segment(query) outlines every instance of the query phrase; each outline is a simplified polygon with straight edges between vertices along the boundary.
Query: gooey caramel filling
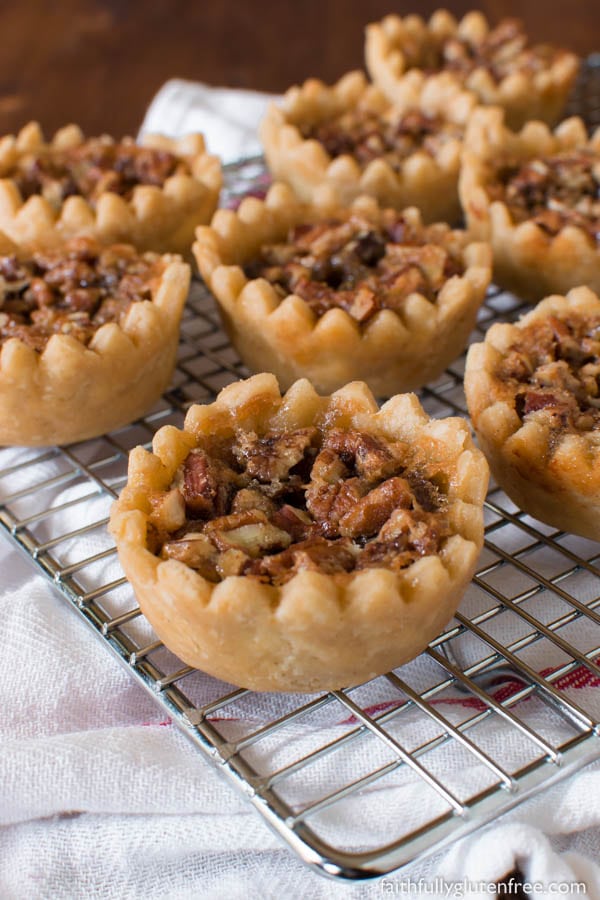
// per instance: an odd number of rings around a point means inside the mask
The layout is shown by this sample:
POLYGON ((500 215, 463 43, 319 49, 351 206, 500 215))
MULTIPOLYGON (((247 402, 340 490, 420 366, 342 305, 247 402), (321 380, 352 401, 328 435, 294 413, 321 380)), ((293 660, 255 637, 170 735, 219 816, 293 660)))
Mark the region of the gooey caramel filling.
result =
POLYGON ((394 210, 384 210, 379 225, 354 212, 347 220, 329 219, 314 223, 299 224, 290 229, 285 242, 262 246, 259 255, 244 267, 248 278, 264 278, 273 284, 282 298, 292 293, 302 298, 317 316, 323 316, 330 308, 342 308, 361 324, 366 323, 381 309, 401 310, 408 296, 417 292, 433 304, 448 278, 464 273, 462 254, 452 232, 444 225, 415 226, 394 210))
POLYGON ((495 181, 487 187, 491 200, 500 200, 506 204, 515 223, 531 220, 553 237, 565 226, 572 225, 585 230, 596 243, 600 238, 600 155, 589 147, 548 157, 538 157, 522 163, 508 161, 498 169, 495 181))
POLYGON ((577 433, 594 431, 600 429, 600 316, 573 314, 566 318, 551 315, 519 329, 518 338, 497 367, 496 374, 509 385, 514 394, 515 410, 523 421, 534 415, 544 415, 555 437, 566 432, 577 433))
POLYGON ((383 159, 394 171, 399 172, 407 158, 419 150, 435 156, 444 143, 451 139, 461 139, 464 131, 463 127, 438 115, 428 115, 417 109, 411 109, 401 115, 393 111, 383 114, 368 109, 358 108, 343 113, 322 123, 301 127, 301 133, 305 139, 313 139, 320 142, 331 158, 346 154, 355 158, 360 167, 364 168, 375 159, 383 159))
POLYGON ((214 583, 230 575, 246 575, 277 586, 285 583, 298 572, 306 569, 336 576, 376 566, 398 572, 422 557, 436 553, 449 533, 445 475, 434 466, 410 461, 406 445, 389 443, 363 431, 333 428, 324 433, 313 426, 285 432, 268 432, 262 435, 240 431, 228 441, 215 442, 211 447, 192 450, 180 468, 169 490, 152 494, 148 538, 151 549, 161 557, 180 560, 214 583))
POLYGON ((106 247, 89 238, 74 238, 58 248, 37 251, 28 258, 20 258, 13 254, 0 257, 0 346, 10 338, 17 338, 41 353, 53 334, 69 335, 87 345, 99 327, 108 322, 121 322, 132 303, 150 299, 162 271, 159 255, 148 253, 141 255, 131 246, 119 244, 106 247))
POLYGON ((12 168, 1 173, 2 178, 13 178, 24 200, 35 195, 42 195, 57 209, 68 196, 81 195, 93 203, 105 192, 114 192, 129 200, 137 185, 151 185, 162 187, 167 179, 173 175, 182 172, 190 174, 187 164, 169 151, 137 145, 132 139, 126 139, 117 143, 101 138, 92 138, 77 146, 61 150, 51 146, 23 155, 12 168))
POLYGON ((566 52, 549 44, 530 45, 523 23, 517 18, 504 18, 479 42, 457 34, 432 41, 424 47, 403 47, 409 67, 424 68, 429 74, 448 70, 466 82, 471 74, 478 69, 485 69, 496 83, 517 72, 534 73, 548 68, 566 52))

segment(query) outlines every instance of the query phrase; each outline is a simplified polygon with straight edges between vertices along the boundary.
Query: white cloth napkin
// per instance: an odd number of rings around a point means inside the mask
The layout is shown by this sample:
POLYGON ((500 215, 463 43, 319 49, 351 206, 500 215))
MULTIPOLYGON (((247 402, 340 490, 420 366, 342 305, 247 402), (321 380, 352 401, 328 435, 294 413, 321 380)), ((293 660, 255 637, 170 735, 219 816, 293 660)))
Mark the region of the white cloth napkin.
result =
POLYGON ((225 164, 244 157, 248 157, 261 153, 261 148, 256 129, 269 103, 276 99, 271 95, 253 91, 237 91, 173 78, 164 84, 149 105, 139 135, 156 132, 173 137, 196 131, 204 134, 209 152, 219 155, 225 164))
MULTIPOLYGON (((517 866, 537 889, 533 897, 551 898, 566 893, 564 885, 585 881, 588 897, 600 897, 600 764, 591 766, 526 803, 486 829, 384 881, 357 885, 335 884, 306 869, 269 829, 246 801, 223 782, 151 699, 110 655, 58 593, 2 538, 0 545, 1 592, 0 597, 0 736, 0 898, 81 898, 229 898, 374 898, 386 893, 415 897, 490 896, 482 883, 493 882, 517 866)), ((199 128, 209 133, 209 147, 220 148, 219 110, 227 109, 226 134, 231 136, 231 156, 253 152, 258 108, 243 92, 224 92, 178 82, 164 122, 156 117, 172 87, 167 85, 151 105, 144 127, 177 133, 199 128)), ((372 788, 370 811, 347 834, 348 846, 378 833, 382 808, 413 823, 429 802, 417 777, 408 775, 381 798, 381 786, 372 788)), ((456 791, 473 788, 482 777, 481 766, 459 760, 442 748, 439 764, 456 791)), ((296 727, 290 741, 295 749, 314 745, 315 728, 321 745, 339 734, 339 724, 326 717, 296 727)), ((59 548, 63 562, 79 560, 110 545, 104 532, 94 532, 59 548)), ((22 501, 43 509, 75 498, 81 489, 77 482, 22 501)), ((503 727, 489 729, 489 750, 499 749, 510 763, 519 749, 507 742, 503 727)), ((357 763, 357 756, 344 763, 332 758, 317 778, 319 788, 357 763)), ((52 524, 64 530, 83 524, 78 506, 67 507, 52 524)), ((0 496, 27 484, 32 475, 29 469, 0 480, 0 496)), ((589 685, 568 690, 600 712, 600 688, 589 685)), ((231 721, 231 732, 259 713, 248 706, 235 710, 240 722, 231 721)), ((0 470, 23 457, 23 451, 0 450, 0 470)), ((113 558, 97 570, 103 581, 118 574, 113 558)), ((342 809, 350 822, 355 808, 364 809, 358 797, 342 809)), ((533 707, 536 724, 543 731, 546 713, 533 707)), ((45 463, 44 477, 59 472, 58 462, 45 463)), ((339 830, 345 824, 333 815, 329 827, 339 830)), ((286 754, 289 748, 267 748, 265 752, 286 754)), ((207 679, 196 675, 200 691, 207 679)), ((538 659, 539 669, 553 661, 538 659)), ((382 753, 370 745, 364 753, 382 753)), ((103 515, 101 499, 94 514, 103 515)), ((450 717, 455 706, 442 710, 450 717)))

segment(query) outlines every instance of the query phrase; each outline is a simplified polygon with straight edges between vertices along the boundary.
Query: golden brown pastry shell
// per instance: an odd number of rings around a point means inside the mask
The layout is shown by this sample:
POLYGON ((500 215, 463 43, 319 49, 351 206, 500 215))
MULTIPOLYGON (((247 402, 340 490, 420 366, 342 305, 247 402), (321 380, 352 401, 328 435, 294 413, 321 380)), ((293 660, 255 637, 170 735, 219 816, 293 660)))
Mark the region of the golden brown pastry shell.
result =
POLYGON ((552 453, 549 448, 550 427, 543 411, 530 415, 524 423, 516 413, 514 390, 496 374, 496 368, 519 335, 520 329, 533 322, 542 320, 551 315, 565 320, 571 316, 600 315, 600 298, 586 287, 579 287, 562 296, 552 296, 543 300, 529 313, 514 324, 496 323, 488 330, 484 342, 472 345, 467 356, 465 386, 468 408, 479 444, 488 461, 495 480, 518 507, 538 519, 557 528, 600 541, 600 439, 597 432, 566 433, 552 453))
MULTIPOLYGON (((274 178, 289 184, 301 199, 312 202, 323 196, 344 206, 362 194, 372 196, 383 205, 399 209, 409 206, 418 206, 425 222, 442 221, 457 222, 461 213, 457 189, 462 141, 454 137, 446 141, 435 156, 421 149, 405 160, 397 172, 384 159, 374 159, 363 170, 351 155, 342 155, 333 159, 316 139, 303 139, 300 128, 304 124, 317 124, 359 107, 379 113, 389 110, 389 101, 377 87, 368 84, 363 72, 354 71, 347 74, 331 87, 314 78, 287 91, 281 105, 271 104, 260 126, 260 133, 268 166, 274 178)), ((417 109, 428 115, 439 115, 463 128, 476 104, 475 96, 464 91, 444 74, 427 79, 415 71, 404 80, 395 105, 400 112, 417 109)))
MULTIPOLYGON (((108 323, 98 328, 88 346, 68 334, 53 334, 42 353, 38 353, 18 338, 9 338, 0 349, 0 445, 41 446, 70 443, 94 437, 127 424, 148 411, 169 384, 175 365, 179 336, 179 324, 189 288, 190 267, 177 256, 163 255, 162 271, 151 300, 138 301, 131 304, 122 324, 108 323)), ((0 235, 0 253, 21 252, 13 243, 0 235)))
MULTIPOLYGON (((470 12, 459 21, 447 10, 437 10, 426 23, 418 14, 404 17, 389 14, 381 21, 367 26, 365 49, 366 66, 373 80, 392 103, 396 103, 402 95, 402 79, 408 71, 415 71, 412 66, 427 66, 428 55, 446 39, 452 37, 466 38, 475 45, 484 40, 491 28, 482 12, 470 12)), ((557 51, 556 57, 547 68, 529 72, 518 70, 496 81, 485 67, 477 68, 465 79, 452 73, 447 73, 463 88, 474 92, 483 104, 500 106, 506 110, 507 120, 513 128, 520 128, 530 119, 538 119, 552 125, 560 118, 579 69, 579 60, 575 54, 565 51, 557 51)))
POLYGON ((222 182, 220 163, 217 157, 206 154, 202 134, 191 134, 177 140, 156 134, 144 135, 141 145, 171 152, 187 163, 191 174, 176 174, 166 180, 163 186, 138 185, 129 200, 113 192, 104 192, 93 205, 83 196, 68 197, 57 210, 43 196, 35 195, 24 201, 14 181, 4 176, 22 155, 50 149, 62 150, 81 145, 86 139, 77 125, 68 125, 56 132, 50 142, 46 142, 38 124, 31 121, 15 136, 11 135, 0 138, 0 229, 19 245, 32 247, 51 246, 71 237, 85 235, 106 243, 130 242, 140 251, 172 252, 188 257, 196 226, 209 221, 217 206, 222 182))
MULTIPOLYGON (((303 300, 294 294, 282 299, 265 279, 248 280, 241 267, 258 252, 262 244, 284 240, 290 226, 330 216, 344 218, 352 211, 329 205, 311 206, 298 201, 287 186, 273 185, 264 202, 251 197, 243 202, 237 212, 219 210, 209 227, 199 227, 193 249, 200 272, 218 302, 226 330, 240 357, 252 371, 272 371, 285 389, 300 377, 308 377, 319 391, 330 392, 355 379, 364 380, 378 397, 419 388, 440 374, 464 349, 490 280, 491 254, 487 244, 471 243, 464 232, 450 233, 462 248, 466 266, 464 274, 448 280, 433 304, 417 293, 409 295, 400 314, 389 309, 379 311, 362 327, 342 308, 331 309, 318 319, 303 300)), ((351 207, 377 223, 382 213, 372 198, 362 197, 351 207)), ((405 210, 406 219, 417 226, 421 223, 418 210, 405 210)))
POLYGON ((489 241, 492 246, 494 261, 494 280, 500 285, 511 290, 524 299, 536 302, 550 293, 564 293, 583 283, 600 292, 600 254, 597 244, 582 228, 567 224, 554 237, 531 221, 515 223, 507 206, 501 201, 491 201, 486 188, 494 178, 495 166, 507 158, 524 162, 533 158, 589 147, 597 152, 600 148, 600 129, 589 139, 583 121, 575 117, 566 120, 553 132, 541 122, 529 122, 519 133, 505 127, 502 110, 480 108, 473 115, 468 127, 459 186, 461 200, 469 229, 474 238, 489 241))
POLYGON ((353 383, 329 397, 319 397, 307 381, 299 381, 282 397, 273 374, 261 374, 226 387, 212 405, 191 407, 183 431, 167 425, 155 435, 152 454, 139 447, 131 452, 128 483, 112 510, 111 526, 121 562, 142 609, 163 642, 185 662, 223 680, 256 690, 318 691, 360 683, 401 664, 418 654, 450 619, 473 572, 483 537, 482 506, 487 484, 487 466, 481 453, 473 446, 467 425, 462 419, 429 420, 414 395, 394 396, 380 411, 365 384, 353 383), (156 558, 147 548, 146 533, 151 491, 165 490, 190 449, 211 435, 228 434, 234 429, 296 428, 315 423, 325 427, 353 427, 387 439, 422 443, 431 460, 442 460, 448 474, 448 511, 453 535, 444 541, 439 555, 424 557, 398 573, 376 568, 348 574, 332 575, 303 570, 281 587, 263 584, 250 577, 235 576, 213 585, 181 562, 156 558))

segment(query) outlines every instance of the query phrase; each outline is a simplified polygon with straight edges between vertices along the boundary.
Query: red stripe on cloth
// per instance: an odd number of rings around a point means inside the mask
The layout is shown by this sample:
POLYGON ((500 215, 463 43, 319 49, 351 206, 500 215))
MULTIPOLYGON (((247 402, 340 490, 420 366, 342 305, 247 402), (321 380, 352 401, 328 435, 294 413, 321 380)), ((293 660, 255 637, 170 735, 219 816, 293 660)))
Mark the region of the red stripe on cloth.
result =
MULTIPOLYGON (((558 678, 553 682, 553 686, 559 690, 600 687, 600 677, 588 669, 583 665, 579 665, 573 670, 558 678)), ((429 702, 433 705, 443 704, 460 706, 481 711, 489 707, 483 700, 476 696, 436 698, 429 702)), ((497 702, 502 703, 524 687, 527 682, 515 678, 509 682, 503 681, 495 691, 490 692, 490 696, 497 702)), ((402 706, 407 701, 399 700, 388 700, 365 707, 365 714, 372 716, 402 706)), ((211 722, 240 721, 238 716, 211 716, 206 719, 211 722)), ((141 726, 169 726, 173 724, 171 717, 159 722, 142 722, 141 726)), ((353 714, 337 723, 342 725, 356 724, 360 722, 353 714)), ((561 667, 550 667, 540 671, 540 675, 546 678, 561 667)))
MULTIPOLYGON (((572 688, 600 687, 600 677, 588 669, 583 664, 553 681, 553 686, 560 691, 572 688)), ((443 697, 428 701, 433 705, 445 704, 450 705, 457 705, 482 711, 488 708, 488 704, 477 696, 468 696, 466 697, 443 697)), ((516 678, 508 682, 503 681, 496 691, 491 691, 490 695, 496 702, 500 703, 508 699, 523 688, 527 683, 516 678)), ((405 701, 386 701, 365 708, 365 714, 372 715, 402 706, 405 701)), ((561 667, 551 667, 543 670, 539 673, 542 677, 546 678, 561 667)), ((354 724, 359 721, 355 716, 351 715, 339 724, 354 724)), ((522 700, 528 700, 529 696, 522 700)))

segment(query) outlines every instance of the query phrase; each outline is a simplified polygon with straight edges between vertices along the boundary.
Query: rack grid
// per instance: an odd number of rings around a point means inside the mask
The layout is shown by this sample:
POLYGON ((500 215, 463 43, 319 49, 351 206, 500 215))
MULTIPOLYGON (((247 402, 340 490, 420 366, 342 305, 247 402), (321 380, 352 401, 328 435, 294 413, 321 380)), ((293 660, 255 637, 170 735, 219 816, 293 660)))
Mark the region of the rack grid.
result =
MULTIPOLYGON (((125 482, 128 451, 138 443, 150 447, 153 433, 166 422, 181 425, 190 403, 210 401, 222 386, 247 374, 224 335, 213 302, 201 284, 195 282, 184 314, 178 363, 173 385, 147 417, 100 438, 67 447, 30 450, 0 449, 0 525, 102 641, 209 760, 239 790, 306 863, 331 876, 356 880, 386 874, 474 830, 600 755, 600 546, 542 525, 516 509, 499 489, 492 486, 486 502, 486 541, 478 569, 455 618, 420 658, 361 687, 316 695, 255 694, 226 685, 184 665, 157 640, 122 575, 106 525, 110 504, 125 482)), ((467 415, 462 387, 464 355, 419 396, 431 416, 467 415)), ((593 124, 600 121, 600 57, 586 63, 570 106, 593 124)), ((254 158, 226 167, 226 203, 265 186, 263 161, 254 158)), ((482 308, 473 339, 478 340, 493 321, 514 319, 526 306, 514 296, 492 287, 482 308)))

